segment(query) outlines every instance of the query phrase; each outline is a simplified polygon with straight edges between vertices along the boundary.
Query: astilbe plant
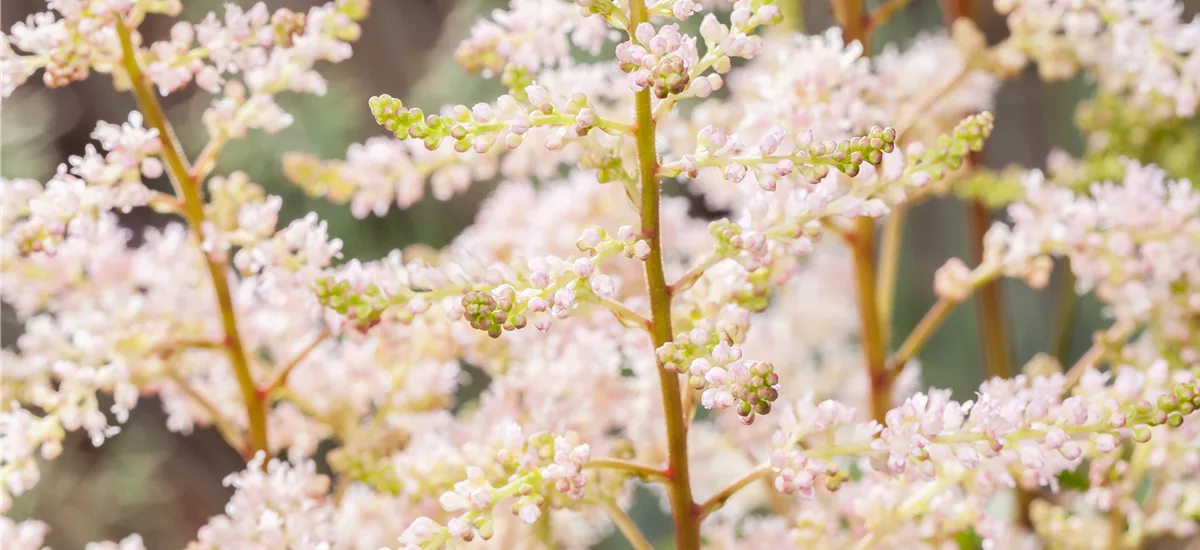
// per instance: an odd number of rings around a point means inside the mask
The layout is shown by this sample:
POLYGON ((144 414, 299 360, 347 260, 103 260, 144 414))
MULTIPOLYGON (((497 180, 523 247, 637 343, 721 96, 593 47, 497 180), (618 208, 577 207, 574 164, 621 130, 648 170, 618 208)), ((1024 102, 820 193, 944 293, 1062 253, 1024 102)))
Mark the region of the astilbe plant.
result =
MULTIPOLYGON (((1196 113, 1200 76, 1200 21, 1184 22, 1171 0, 995 0, 1012 33, 989 46, 958 2, 946 4, 950 30, 868 57, 870 35, 903 1, 867 13, 857 0, 834 0, 840 27, 809 37, 788 29, 787 7, 770 0, 518 0, 475 25, 456 56, 468 71, 499 79, 510 91, 492 102, 426 113, 385 94, 370 100, 371 113, 392 136, 351 146, 344 161, 294 154, 281 159, 288 178, 308 193, 347 204, 359 218, 414 204, 428 185, 443 200, 484 178, 503 180, 470 226, 443 252, 339 263, 341 244, 313 214, 278 228, 281 202, 242 173, 212 174, 223 147, 251 131, 282 132, 293 120, 273 99, 287 92, 322 94, 327 85, 314 66, 348 58, 369 0, 338 0, 303 12, 235 7, 172 27, 169 38, 149 44, 137 30, 148 14, 178 15, 179 0, 56 0, 1 38, 4 95, 38 73, 51 88, 104 73, 140 107, 120 124, 100 123, 89 146, 47 181, 3 181, 3 297, 26 326, 15 349, 4 352, 0 507, 5 511, 39 480, 39 461, 57 458, 66 432, 83 430, 97 446, 114 435, 143 395, 160 398, 172 431, 214 426, 249 462, 225 481, 236 490, 224 512, 200 529, 191 548, 298 548, 587 547, 616 527, 638 550, 652 547, 625 512, 639 483, 657 491, 672 517, 677 548, 1135 548, 1155 538, 1197 538, 1200 513, 1200 328, 1200 190, 1150 163, 1196 113), (1080 108, 1089 151, 1078 160, 1056 152, 1049 176, 1028 169, 985 170, 978 155, 994 126, 989 110, 1000 84, 1029 63, 1050 80, 1084 72, 1097 82, 1097 97, 1080 108), (1112 324, 1072 366, 1043 354, 1017 372, 1007 357, 994 280, 1011 276, 1044 287, 1058 258, 1079 293, 1094 291, 1112 324), (932 283, 940 301, 893 350, 890 326, 903 215, 914 203, 954 194, 973 204, 977 258, 945 262, 932 283), (921 390, 918 352, 956 305, 982 292, 989 379, 968 402, 953 401, 947 390, 921 390), (186 158, 157 98, 194 85, 214 96, 202 119, 211 141, 197 158, 186 158), (133 237, 115 215, 141 206, 176 215, 180 222, 133 237), (709 221, 691 218, 685 200, 661 196, 666 180, 676 180, 727 217, 709 221), (492 378, 477 401, 455 406, 465 363, 492 378), (332 441, 332 479, 317 473, 313 458, 321 441, 332 441), (176 193, 155 192, 143 182, 166 174, 176 193), (1012 222, 989 224, 986 206, 1004 206, 1012 222), (572 58, 576 48, 604 56, 588 65, 572 58), (698 37, 679 23, 698 19, 698 37)), ((41 548, 46 525, 3 518, 0 534, 5 549, 41 548)), ((93 548, 141 548, 138 536, 93 548)))

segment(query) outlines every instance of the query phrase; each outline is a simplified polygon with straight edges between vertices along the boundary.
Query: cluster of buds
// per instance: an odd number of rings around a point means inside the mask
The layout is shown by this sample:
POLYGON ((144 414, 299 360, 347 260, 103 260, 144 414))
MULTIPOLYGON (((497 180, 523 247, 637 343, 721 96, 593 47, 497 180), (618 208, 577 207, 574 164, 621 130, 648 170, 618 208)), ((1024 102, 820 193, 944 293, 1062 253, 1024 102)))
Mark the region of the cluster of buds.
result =
POLYGON ((636 28, 632 40, 617 45, 616 54, 621 70, 630 74, 630 86, 635 92, 649 87, 658 98, 681 94, 688 88, 690 81, 690 69, 699 62, 695 39, 681 34, 677 24, 666 25, 657 30, 649 23, 643 22, 636 28))
POLYGON ((796 493, 805 498, 813 498, 815 484, 823 482, 828 490, 837 491, 846 474, 834 462, 796 452, 795 446, 816 434, 836 434, 845 427, 853 426, 856 415, 855 410, 835 401, 827 400, 814 406, 809 399, 787 408, 782 415, 781 427, 773 436, 774 450, 769 461, 776 474, 774 485, 777 490, 786 494, 796 493))
POLYGON ((701 393, 701 404, 708 409, 735 408, 741 421, 750 425, 757 415, 768 415, 779 395, 778 387, 779 379, 772 364, 742 358, 742 349, 728 342, 743 339, 746 327, 725 325, 712 330, 698 328, 679 334, 674 341, 662 345, 656 351, 656 356, 663 369, 688 375, 688 385, 701 393))
POLYGON ((883 162, 884 155, 894 150, 897 137, 896 129, 875 127, 870 130, 867 135, 839 141, 829 140, 814 143, 812 131, 806 131, 794 136, 789 135, 781 126, 775 126, 762 137, 757 147, 752 150, 735 135, 729 135, 723 129, 706 126, 697 135, 698 148, 694 154, 684 155, 678 162, 663 166, 666 175, 685 175, 692 178, 698 177, 700 169, 709 167, 720 168, 724 179, 738 184, 750 176, 763 190, 774 191, 779 180, 795 173, 808 183, 815 184, 830 174, 830 167, 850 176, 856 176, 863 164, 877 165, 883 162))
POLYGON ((801 403, 775 437, 776 452, 771 461, 780 476, 776 485, 786 492, 799 490, 810 494, 814 479, 830 474, 825 461, 842 454, 873 457, 873 468, 910 479, 932 481, 946 474, 953 478, 969 471, 977 490, 987 495, 1018 481, 1026 486, 1055 485, 1059 473, 1074 469, 1086 456, 1102 456, 1119 448, 1119 436, 1127 432, 1135 442, 1148 442, 1154 426, 1178 427, 1200 404, 1196 380, 1171 385, 1153 401, 1122 402, 1109 394, 1124 395, 1145 384, 1145 377, 1136 369, 1123 369, 1112 386, 1105 386, 1109 376, 1090 370, 1074 395, 1064 398, 1066 379, 1060 374, 1039 378, 993 379, 982 386, 977 401, 957 402, 950 400, 948 390, 916 394, 888 413, 882 426, 873 422, 855 423, 855 411, 831 401, 815 407, 801 403), (1008 470, 1013 463, 1021 466, 1020 470, 1008 470))
POLYGON ((12 212, 20 222, 10 218, 20 250, 25 253, 54 250, 74 227, 81 230, 94 226, 96 214, 112 210, 128 212, 135 207, 150 205, 169 210, 174 205, 155 202, 156 194, 143 184, 142 178, 157 178, 163 174, 163 167, 157 156, 161 148, 157 130, 144 128, 141 114, 133 111, 125 123, 119 125, 100 122, 90 136, 99 142, 102 153, 89 143, 83 156, 71 156, 67 163, 59 166, 57 174, 40 191, 36 182, 4 181, 5 193, 12 192, 23 195, 30 193, 20 212, 12 212), (9 186, 22 186, 18 190, 9 186))
POLYGON ((621 226, 615 236, 610 236, 600 225, 586 228, 576 244, 580 251, 586 252, 593 257, 600 256, 607 257, 619 253, 628 258, 634 258, 644 261, 650 256, 650 247, 646 240, 641 237, 633 226, 621 226))
MULTIPOLYGON (((346 324, 361 332, 365 332, 381 322, 384 312, 390 307, 403 302, 411 305, 406 309, 415 314, 428 307, 428 301, 414 299, 406 300, 408 293, 397 295, 386 291, 376 283, 360 283, 352 279, 329 276, 315 280, 314 289, 319 302, 324 306, 344 317, 346 324)), ((361 266, 356 259, 352 261, 347 269, 354 270, 356 266, 361 266)))
POLYGON ((499 337, 502 332, 524 328, 531 317, 537 329, 544 332, 549 329, 553 319, 563 319, 584 300, 593 296, 610 300, 616 293, 616 282, 612 277, 597 272, 592 258, 577 258, 572 262, 548 255, 543 259, 530 260, 528 274, 518 280, 498 285, 490 289, 471 291, 462 298, 458 308, 452 308, 452 315, 464 318, 475 328, 486 332, 493 338, 499 337))
POLYGON ((1184 365, 1200 362, 1200 341, 1195 330, 1200 324, 1200 300, 1196 300, 1199 252, 1195 244, 1200 237, 1200 194, 1187 180, 1170 181, 1162 169, 1125 160, 1123 181, 1093 184, 1084 196, 1069 189, 1047 183, 1040 172, 1032 172, 1024 179, 1024 200, 1011 206, 1008 211, 1013 221, 1012 228, 998 223, 985 236, 985 260, 999 264, 1005 275, 1024 278, 1036 286, 1046 284, 1052 264, 1051 255, 1063 255, 1069 258, 1079 291, 1095 290, 1117 322, 1137 324, 1151 322, 1162 328, 1160 344, 1184 365))
MULTIPOLYGON (((515 305, 516 292, 512 287, 504 286, 493 292, 481 291, 472 291, 463 296, 461 303, 464 318, 468 321, 473 328, 486 332, 493 338, 497 338, 505 331, 511 331, 524 328, 527 324, 527 319, 525 315, 515 312, 515 305)), ((556 301, 556 307, 560 307, 556 301)))
POLYGON ((542 69, 568 63, 571 59, 572 45, 596 55, 608 39, 609 28, 602 17, 588 17, 593 13, 607 15, 617 11, 611 0, 603 0, 577 6, 558 0, 517 0, 506 9, 493 10, 491 19, 480 20, 472 27, 470 36, 459 44, 455 51, 455 59, 470 73, 481 73, 485 78, 503 74, 507 81, 514 72, 537 72, 542 69))
POLYGON ((371 111, 377 122, 401 140, 414 139, 422 140, 428 150, 435 150, 447 139, 453 141, 455 151, 485 153, 498 143, 509 149, 518 148, 531 128, 542 126, 559 127, 545 139, 545 146, 553 151, 561 148, 568 131, 580 137, 586 136, 594 127, 607 131, 619 131, 598 116, 591 102, 582 94, 576 94, 564 101, 556 101, 544 87, 534 84, 523 89, 528 100, 525 104, 509 95, 501 96, 495 107, 482 102, 470 108, 458 104, 441 115, 427 115, 419 108, 407 109, 399 99, 386 95, 373 97, 370 101, 371 111))
POLYGON ((524 437, 519 426, 511 425, 505 432, 503 445, 496 455, 498 466, 507 473, 506 481, 498 487, 493 484, 482 468, 471 466, 466 468, 466 479, 454 484, 453 490, 442 494, 439 501, 443 510, 457 514, 443 526, 428 517, 417 518, 401 535, 402 548, 438 548, 451 538, 469 542, 475 539, 490 540, 495 532, 494 508, 502 501, 512 498, 511 513, 528 525, 540 519, 551 493, 573 500, 582 498, 587 479, 582 470, 590 459, 590 450, 587 444, 578 444, 573 433, 558 436, 543 432, 524 437))

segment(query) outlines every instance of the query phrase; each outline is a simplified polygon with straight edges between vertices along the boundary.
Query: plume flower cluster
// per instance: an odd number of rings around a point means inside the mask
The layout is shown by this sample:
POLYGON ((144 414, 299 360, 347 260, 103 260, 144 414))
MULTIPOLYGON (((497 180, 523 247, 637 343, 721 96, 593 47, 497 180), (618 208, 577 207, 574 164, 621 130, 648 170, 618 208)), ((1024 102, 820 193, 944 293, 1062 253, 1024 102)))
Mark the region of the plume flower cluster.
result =
MULTIPOLYGON (((179 16, 182 3, 156 0, 56 0, 0 37, 4 97, 39 73, 47 87, 64 86, 102 72, 139 104, 122 124, 99 123, 83 153, 69 158, 47 182, 5 178, 0 189, 2 296, 24 328, 14 347, 3 351, 0 424, 0 540, 6 549, 42 549, 54 532, 38 519, 15 516, 14 500, 33 489, 72 431, 99 445, 115 437, 143 398, 157 397, 174 432, 213 428, 247 461, 224 481, 234 492, 223 512, 200 529, 189 548, 433 549, 454 547, 588 548, 616 530, 638 550, 652 547, 627 514, 639 486, 649 486, 671 517, 676 548, 1136 548, 1155 538, 1200 538, 1200 191, 1169 167, 1132 153, 1103 177, 1089 178, 1122 142, 1114 120, 1148 135, 1187 124, 1196 112, 1198 31, 1173 2, 996 0, 1011 36, 990 47, 970 18, 870 58, 869 38, 899 3, 865 13, 859 0, 833 0, 839 26, 809 37, 792 29, 793 0, 515 0, 474 25, 454 55, 466 71, 498 79, 507 92, 493 101, 426 111, 384 94, 365 105, 387 135, 349 146, 343 160, 290 152, 279 159, 287 179, 308 194, 345 204, 358 219, 412 206, 426 194, 445 200, 481 181, 500 179, 471 225, 443 250, 398 250, 372 262, 343 257, 342 243, 315 214, 281 222, 282 200, 241 172, 213 174, 224 147, 253 131, 282 132, 293 122, 275 96, 326 93, 321 65, 349 58, 369 1, 337 0, 301 11, 231 5, 196 22, 176 21, 164 40, 148 41, 138 29, 148 16, 179 16), (987 381, 967 398, 924 385, 919 352, 953 309, 1005 276, 1046 287, 1057 260, 1075 283, 1067 292, 1094 293, 1110 322, 1073 366, 1041 354, 1020 370, 990 351, 987 381), (992 109, 998 87, 1031 59, 1048 80, 1086 71, 1099 85, 1084 124, 1090 156, 1056 162, 1049 178, 1032 169, 986 172, 979 158, 996 122, 992 109), (908 336, 890 334, 904 212, 927 198, 947 195, 1002 198, 1008 218, 977 237, 979 263, 948 259, 930 284, 939 300, 908 336), (213 97, 201 117, 210 141, 197 158, 186 157, 158 99, 193 86, 213 97), (166 227, 133 234, 117 216, 142 207, 175 217, 166 227), (668 180, 719 213, 697 218, 687 197, 662 196, 668 180), (145 183, 165 174, 175 193, 157 192, 145 183)), ((1005 346, 1002 319, 985 305, 983 341, 1005 346)), ((135 534, 87 548, 133 550, 148 546, 135 534)))

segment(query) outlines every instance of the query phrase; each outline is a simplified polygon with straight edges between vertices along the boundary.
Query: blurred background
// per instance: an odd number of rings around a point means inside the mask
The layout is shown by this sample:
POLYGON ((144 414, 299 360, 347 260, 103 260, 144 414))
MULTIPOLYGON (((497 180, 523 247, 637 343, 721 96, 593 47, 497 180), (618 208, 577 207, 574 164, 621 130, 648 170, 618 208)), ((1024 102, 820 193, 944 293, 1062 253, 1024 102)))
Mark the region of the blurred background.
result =
MULTIPOLYGON (((412 208, 362 220, 353 219, 346 208, 311 199, 282 179, 279 160, 285 151, 306 151, 323 158, 342 158, 348 144, 387 133, 373 122, 366 106, 368 97, 385 92, 430 111, 444 104, 489 101, 504 91, 498 83, 469 76, 453 61, 454 46, 468 34, 472 21, 505 4, 506 0, 375 0, 352 59, 324 70, 331 85, 326 97, 289 95, 279 98, 297 122, 278 137, 255 133, 238 146, 225 149, 216 173, 242 170, 285 200, 284 222, 315 210, 329 225, 331 236, 343 239, 346 258, 374 259, 413 243, 444 246, 469 222, 495 182, 476 183, 468 192, 444 203, 429 197, 412 208)), ((202 430, 188 437, 168 432, 155 402, 143 399, 121 435, 96 449, 83 437, 69 438, 64 456, 44 467, 41 484, 17 501, 14 518, 32 516, 49 523, 52 529, 48 544, 59 549, 82 548, 87 541, 119 539, 135 531, 142 534, 149 549, 183 548, 210 516, 220 513, 230 493, 220 479, 245 465, 213 430, 202 430)), ((0 174, 7 178, 28 177, 46 181, 69 155, 81 153, 98 120, 121 122, 135 106, 131 95, 113 92, 109 77, 101 75, 63 89, 43 89, 37 76, 0 106, 0 174)), ((1083 78, 1047 85, 1029 71, 1004 85, 995 108, 996 129, 985 154, 989 165, 998 168, 1014 163, 1039 167, 1053 146, 1078 155, 1084 146, 1072 123, 1076 103, 1090 91, 1083 78)), ((950 256, 969 257, 964 204, 952 201, 932 201, 909 213, 903 250, 893 334, 905 336, 935 300, 931 286, 933 271, 950 256)), ((921 354, 927 384, 954 388, 958 396, 969 396, 981 379, 982 365, 974 300, 959 308, 921 354)), ((1011 350, 1018 366, 1050 346, 1058 285, 1038 294, 1019 282, 1004 281, 1002 291, 1013 340, 1011 350)), ((904 45, 920 31, 939 31, 943 21, 937 0, 913 0, 874 36, 877 50, 890 41, 904 45)), ((199 119, 211 96, 192 87, 166 98, 168 113, 193 158, 205 142, 199 119)), ((1071 358, 1087 349, 1092 331, 1104 326, 1097 303, 1084 296, 1071 335, 1071 358)), ((47 7, 40 0, 5 0, 0 6, 0 24, 6 32, 13 23, 47 7)), ((669 525, 653 503, 641 498, 634 514, 651 537, 667 535, 669 525)), ((987 1, 975 2, 979 23, 993 43, 1006 36, 1005 24, 987 1)), ((807 32, 818 32, 832 24, 826 0, 807 0, 804 11, 807 32)), ((210 11, 222 9, 219 1, 186 1, 184 19, 197 21, 210 11)), ((1 334, 5 346, 11 346, 22 329, 5 309, 1 334)), ((150 18, 143 31, 151 41, 167 37, 170 21, 150 18)), ((167 219, 136 211, 124 219, 131 228, 163 224, 167 219)), ((304 10, 311 2, 276 0, 268 5, 304 10)), ((618 536, 603 543, 603 548, 629 548, 618 536)), ((1200 0, 1182 0, 1191 14, 1200 9, 1200 0)))

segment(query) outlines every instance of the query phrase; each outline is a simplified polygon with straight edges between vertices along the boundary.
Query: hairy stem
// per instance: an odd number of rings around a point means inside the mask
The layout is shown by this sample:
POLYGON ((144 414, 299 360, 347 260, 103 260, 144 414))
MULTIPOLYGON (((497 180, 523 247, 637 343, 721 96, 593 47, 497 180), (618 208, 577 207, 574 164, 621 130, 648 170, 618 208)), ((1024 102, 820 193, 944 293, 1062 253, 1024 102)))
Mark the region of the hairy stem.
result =
MULTIPOLYGON (((656 124, 652 113, 649 88, 636 93, 636 137, 642 201, 640 216, 642 237, 649 244, 650 253, 645 262, 645 271, 649 297, 651 305, 652 339, 655 349, 672 340, 671 313, 671 293, 664 274, 660 233, 660 184, 657 174, 658 160, 655 147, 656 124)), ((683 409, 679 375, 660 366, 658 370, 668 441, 668 476, 670 480, 670 499, 674 524, 676 548, 680 550, 697 550, 700 546, 699 523, 691 491, 687 447, 687 426, 683 409)), ((631 29, 649 18, 644 0, 629 0, 631 29)))
MULTIPOLYGON (((138 61, 130 30, 123 20, 119 20, 116 29, 122 46, 123 66, 128 74, 134 96, 141 111, 150 125, 157 130, 162 147, 161 155, 166 162, 168 174, 183 207, 183 215, 196 235, 205 218, 204 205, 199 182, 191 176, 190 168, 179 141, 138 61)), ((238 329, 225 263, 205 254, 206 266, 211 278, 221 312, 227 351, 246 407, 250 434, 250 447, 245 454, 252 455, 267 448, 267 434, 265 401, 257 390, 251 373, 248 359, 238 329)))

